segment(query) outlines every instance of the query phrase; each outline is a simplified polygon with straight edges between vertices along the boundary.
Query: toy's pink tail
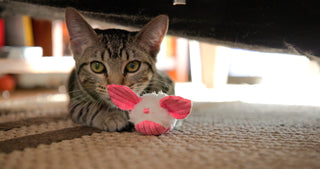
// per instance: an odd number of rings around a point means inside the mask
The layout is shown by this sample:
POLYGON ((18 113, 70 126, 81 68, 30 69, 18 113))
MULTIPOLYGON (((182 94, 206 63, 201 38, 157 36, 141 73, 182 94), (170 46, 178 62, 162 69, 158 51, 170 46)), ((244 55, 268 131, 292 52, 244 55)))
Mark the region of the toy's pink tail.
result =
POLYGON ((191 108, 192 105, 190 100, 177 96, 166 96, 160 100, 160 106, 168 111, 170 115, 177 119, 183 119, 187 117, 190 114, 191 108))
POLYGON ((107 87, 109 95, 113 103, 119 108, 123 110, 132 110, 135 106, 137 104, 140 102, 140 98, 129 88, 125 86, 119 85, 108 85, 107 87))

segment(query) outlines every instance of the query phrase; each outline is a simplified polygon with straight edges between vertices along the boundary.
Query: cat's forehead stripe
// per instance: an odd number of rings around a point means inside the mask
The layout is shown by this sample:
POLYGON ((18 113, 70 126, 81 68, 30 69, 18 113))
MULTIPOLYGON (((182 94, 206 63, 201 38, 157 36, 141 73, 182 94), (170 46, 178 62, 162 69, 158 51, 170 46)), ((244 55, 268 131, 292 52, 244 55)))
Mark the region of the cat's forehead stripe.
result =
POLYGON ((129 56, 130 56, 128 51, 126 49, 126 54, 127 58, 125 59, 129 60, 129 56))
POLYGON ((102 51, 101 56, 101 60, 104 61, 105 51, 106 50, 102 51))
POLYGON ((111 49, 107 46, 106 45, 105 56, 106 58, 110 59, 110 57, 112 54, 111 49))

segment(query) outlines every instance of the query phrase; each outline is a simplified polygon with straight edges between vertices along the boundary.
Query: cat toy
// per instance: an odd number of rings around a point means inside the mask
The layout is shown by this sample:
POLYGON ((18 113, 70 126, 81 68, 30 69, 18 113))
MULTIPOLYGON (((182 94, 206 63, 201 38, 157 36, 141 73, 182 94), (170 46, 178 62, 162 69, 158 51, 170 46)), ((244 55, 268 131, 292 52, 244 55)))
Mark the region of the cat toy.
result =
POLYGON ((112 101, 116 106, 122 110, 129 111, 129 121, 135 124, 136 131, 146 135, 160 135, 169 131, 173 129, 178 119, 185 119, 190 113, 192 104, 190 100, 177 96, 167 95, 162 92, 156 93, 149 93, 139 96, 126 86, 116 85, 108 85, 107 87, 110 97, 112 101))

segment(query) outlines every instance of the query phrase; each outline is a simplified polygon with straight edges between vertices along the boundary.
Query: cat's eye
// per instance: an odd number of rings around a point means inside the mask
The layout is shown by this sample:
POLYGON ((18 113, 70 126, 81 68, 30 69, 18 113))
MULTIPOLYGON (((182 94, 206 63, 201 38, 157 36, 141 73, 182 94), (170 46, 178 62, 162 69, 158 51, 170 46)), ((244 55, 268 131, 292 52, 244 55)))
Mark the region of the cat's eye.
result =
POLYGON ((126 66, 126 71, 130 73, 133 73, 137 71, 140 67, 140 62, 138 61, 131 61, 133 62, 129 62, 126 66))
POLYGON ((93 61, 95 62, 91 62, 90 66, 92 71, 96 73, 102 73, 106 71, 105 66, 101 63, 97 61, 93 61))

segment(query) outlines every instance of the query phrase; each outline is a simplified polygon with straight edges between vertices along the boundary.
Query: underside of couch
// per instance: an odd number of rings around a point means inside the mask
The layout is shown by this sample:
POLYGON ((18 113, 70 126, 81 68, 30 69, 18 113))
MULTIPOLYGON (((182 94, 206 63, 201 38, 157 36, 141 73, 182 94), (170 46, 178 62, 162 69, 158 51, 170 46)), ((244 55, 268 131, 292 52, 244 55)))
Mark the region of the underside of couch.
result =
POLYGON ((110 0, 106 1, 94 0, 86 1, 88 0, 56 0, 52 1, 46 0, 9 0, 0 2, 0 8, 1 16, 20 14, 27 14, 37 18, 58 19, 64 19, 64 8, 70 6, 76 8, 93 21, 98 21, 104 23, 118 24, 126 27, 139 28, 146 23, 152 18, 160 14, 166 14, 170 17, 169 34, 231 47, 273 52, 278 52, 320 56, 320 49, 318 45, 320 42, 320 25, 318 19, 320 16, 320 11, 316 1, 305 1, 301 0, 293 1, 272 1, 266 0, 260 1, 250 0, 246 1, 228 0, 221 1, 203 0, 199 0, 195 1, 187 0, 185 5, 173 5, 173 0, 139 0, 135 1, 127 0, 110 0))

